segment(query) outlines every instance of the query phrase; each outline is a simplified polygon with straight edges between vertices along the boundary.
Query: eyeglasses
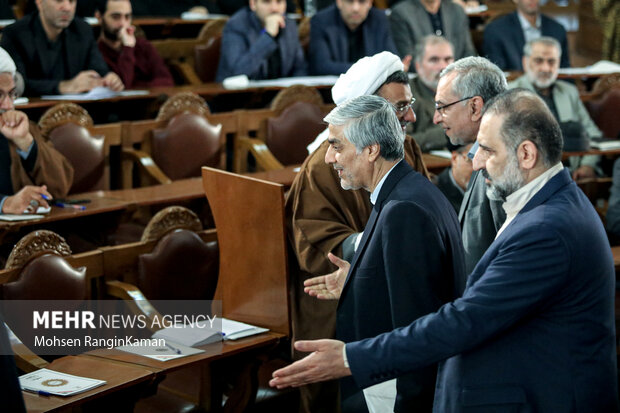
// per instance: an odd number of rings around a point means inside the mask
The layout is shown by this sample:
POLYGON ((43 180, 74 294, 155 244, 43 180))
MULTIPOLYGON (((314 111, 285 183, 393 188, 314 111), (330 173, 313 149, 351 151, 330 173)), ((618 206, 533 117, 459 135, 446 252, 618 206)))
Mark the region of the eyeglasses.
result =
POLYGON ((0 102, 3 102, 8 96, 12 102, 13 101, 17 98, 17 91, 14 89, 7 93, 1 90, 0 91, 0 102))
POLYGON ((462 98, 462 99, 443 105, 440 106, 436 101, 435 104, 435 110, 439 112, 442 116, 445 116, 445 109, 451 106, 464 101, 467 100, 471 99, 476 96, 472 96, 470 97, 462 98))
POLYGON ((395 107, 395 110, 398 115, 401 115, 407 112, 412 106, 416 100, 413 96, 409 104, 400 105, 395 107))

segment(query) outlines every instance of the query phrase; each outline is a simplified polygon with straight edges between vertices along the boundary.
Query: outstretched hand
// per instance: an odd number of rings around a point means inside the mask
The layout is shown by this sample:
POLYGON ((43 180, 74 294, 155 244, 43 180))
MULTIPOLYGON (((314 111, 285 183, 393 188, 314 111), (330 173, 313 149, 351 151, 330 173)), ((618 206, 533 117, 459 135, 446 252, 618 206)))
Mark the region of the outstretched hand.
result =
POLYGON ((350 267, 350 265, 347 261, 343 260, 331 253, 328 253, 328 259, 339 268, 332 273, 308 279, 304 283, 304 292, 319 299, 328 300, 335 300, 339 299, 341 293, 350 267))
POLYGON ((270 386, 275 387, 279 389, 287 387, 298 387, 307 384, 334 379, 351 375, 351 370, 344 365, 343 352, 343 347, 345 343, 335 340, 317 340, 313 341, 299 341, 295 343, 295 349, 299 351, 312 353, 304 358, 288 366, 278 370, 273 373, 273 377, 270 382, 270 386))

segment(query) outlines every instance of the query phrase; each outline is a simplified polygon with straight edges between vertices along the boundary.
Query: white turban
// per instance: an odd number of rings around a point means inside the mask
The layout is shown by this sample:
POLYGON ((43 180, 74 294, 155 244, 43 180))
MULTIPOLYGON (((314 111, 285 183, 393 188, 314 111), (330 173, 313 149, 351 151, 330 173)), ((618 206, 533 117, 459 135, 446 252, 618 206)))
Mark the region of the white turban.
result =
POLYGON ((399 57, 389 52, 385 51, 369 57, 365 57, 359 60, 351 66, 347 72, 341 75, 335 84, 332 89, 332 97, 334 102, 339 105, 345 101, 360 96, 374 94, 376 91, 387 79, 393 73, 404 69, 403 63, 399 57))
POLYGON ((0 47, 0 73, 9 73, 14 76, 16 71, 16 66, 13 60, 6 50, 0 47))
MULTIPOLYGON (((400 58, 392 53, 385 51, 369 57, 364 57, 352 65, 346 73, 342 74, 332 88, 332 97, 337 106, 348 100, 361 96, 374 94, 381 85, 386 81, 389 76, 398 71, 404 70, 403 64, 400 58)), ((308 152, 311 153, 319 147, 322 142, 328 138, 329 133, 327 129, 320 133, 312 143, 307 146, 308 152)))

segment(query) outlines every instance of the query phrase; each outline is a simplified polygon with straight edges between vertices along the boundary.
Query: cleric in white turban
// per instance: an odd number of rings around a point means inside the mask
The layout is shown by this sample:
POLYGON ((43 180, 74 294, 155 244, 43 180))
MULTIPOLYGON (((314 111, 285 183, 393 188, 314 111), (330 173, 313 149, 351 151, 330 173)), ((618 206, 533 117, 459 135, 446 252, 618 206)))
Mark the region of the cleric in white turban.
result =
MULTIPOLYGON (((385 51, 371 56, 362 58, 352 65, 346 73, 342 74, 332 88, 332 97, 334 102, 339 105, 348 100, 361 96, 374 94, 387 79, 391 75, 396 72, 404 70, 404 65, 400 58, 392 53, 385 51)), ((328 129, 324 129, 317 137, 307 148, 310 154, 319 147, 321 143, 328 138, 328 129)))
POLYGON ((24 89, 24 85, 23 78, 16 70, 16 66, 13 60, 6 50, 0 47, 0 73, 10 73, 15 79, 16 92, 20 96, 24 89))

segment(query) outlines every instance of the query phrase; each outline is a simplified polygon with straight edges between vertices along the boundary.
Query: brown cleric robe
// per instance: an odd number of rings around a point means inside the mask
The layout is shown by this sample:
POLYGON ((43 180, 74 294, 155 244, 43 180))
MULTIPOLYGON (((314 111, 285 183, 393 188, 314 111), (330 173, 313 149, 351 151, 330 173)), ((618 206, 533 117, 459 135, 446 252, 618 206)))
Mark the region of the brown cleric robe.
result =
MULTIPOLYGON (((17 152, 17 146, 11 141, 9 141, 9 147, 11 162, 10 172, 13 189, 15 194, 26 185, 33 185, 37 186, 46 185, 48 190, 55 198, 66 196, 72 184, 73 178, 73 169, 68 160, 54 148, 52 144, 44 139, 41 134, 39 127, 34 123, 30 121, 30 131, 37 145, 37 158, 33 170, 28 173, 23 167, 20 156, 17 152)), ((0 139, 6 139, 3 135, 0 139)))
MULTIPOLYGON (((326 140, 311 154, 307 157, 293 183, 286 200, 286 211, 287 231, 294 255, 291 259, 290 272, 291 315, 294 341, 328 338, 333 338, 335 334, 337 300, 319 300, 304 293, 303 284, 306 279, 333 272, 337 268, 327 260, 327 253, 331 252, 340 257, 342 256, 342 242, 351 235, 363 231, 372 209, 369 193, 365 190, 343 190, 338 175, 331 165, 327 165, 324 160, 329 144, 326 140)), ((302 411, 309 412, 328 412, 337 411, 337 386, 334 382, 301 387, 302 411)), ((405 160, 417 171, 429 177, 418 144, 407 135, 405 142, 405 160)), ((306 354, 294 354, 294 358, 301 358, 306 354)))

